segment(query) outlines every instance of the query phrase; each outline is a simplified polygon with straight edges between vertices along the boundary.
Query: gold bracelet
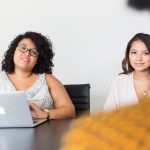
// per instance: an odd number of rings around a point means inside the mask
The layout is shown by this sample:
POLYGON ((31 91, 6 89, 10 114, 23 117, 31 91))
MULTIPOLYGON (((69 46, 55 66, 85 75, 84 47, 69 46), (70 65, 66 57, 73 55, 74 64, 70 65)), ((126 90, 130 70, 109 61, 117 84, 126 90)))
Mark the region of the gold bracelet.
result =
POLYGON ((47 113, 47 120, 50 120, 50 110, 48 109, 43 109, 43 111, 47 113))

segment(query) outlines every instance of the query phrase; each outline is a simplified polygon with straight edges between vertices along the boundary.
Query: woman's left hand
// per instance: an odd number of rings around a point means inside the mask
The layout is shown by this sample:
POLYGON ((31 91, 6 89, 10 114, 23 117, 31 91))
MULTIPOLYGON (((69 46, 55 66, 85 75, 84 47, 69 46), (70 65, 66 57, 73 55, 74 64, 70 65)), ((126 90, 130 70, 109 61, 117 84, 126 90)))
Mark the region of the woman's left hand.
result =
POLYGON ((30 110, 33 118, 42 119, 47 118, 47 113, 41 110, 37 105, 33 103, 29 103, 30 110))

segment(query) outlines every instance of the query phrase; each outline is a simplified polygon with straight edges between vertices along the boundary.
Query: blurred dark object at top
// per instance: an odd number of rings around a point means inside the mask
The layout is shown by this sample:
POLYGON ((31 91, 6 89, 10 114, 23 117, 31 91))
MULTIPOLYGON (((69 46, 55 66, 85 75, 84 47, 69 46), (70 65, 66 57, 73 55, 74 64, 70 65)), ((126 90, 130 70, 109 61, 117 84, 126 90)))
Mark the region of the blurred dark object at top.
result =
POLYGON ((150 0, 128 0, 128 4, 129 6, 134 8, 138 10, 150 10, 150 0))

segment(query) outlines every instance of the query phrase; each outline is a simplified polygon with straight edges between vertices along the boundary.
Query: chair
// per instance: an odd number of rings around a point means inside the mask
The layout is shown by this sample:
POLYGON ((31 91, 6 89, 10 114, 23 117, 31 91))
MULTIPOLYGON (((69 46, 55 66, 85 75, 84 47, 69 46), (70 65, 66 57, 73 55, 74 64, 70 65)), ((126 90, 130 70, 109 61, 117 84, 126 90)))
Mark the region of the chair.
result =
POLYGON ((64 85, 65 88, 73 103, 75 108, 76 115, 77 117, 84 113, 86 113, 86 115, 90 115, 90 84, 72 84, 68 85, 64 85))

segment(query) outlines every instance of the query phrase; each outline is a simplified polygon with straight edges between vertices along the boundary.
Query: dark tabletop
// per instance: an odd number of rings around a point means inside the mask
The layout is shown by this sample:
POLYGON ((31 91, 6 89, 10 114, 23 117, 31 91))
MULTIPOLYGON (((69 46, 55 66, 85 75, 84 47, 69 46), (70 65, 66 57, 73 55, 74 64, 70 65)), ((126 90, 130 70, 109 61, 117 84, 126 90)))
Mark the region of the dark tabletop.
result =
POLYGON ((46 122, 34 128, 0 128, 0 150, 59 150, 59 149, 61 145, 61 141, 64 134, 65 133, 67 132, 70 124, 73 120, 67 119, 65 120, 52 120, 48 122, 46 122))

